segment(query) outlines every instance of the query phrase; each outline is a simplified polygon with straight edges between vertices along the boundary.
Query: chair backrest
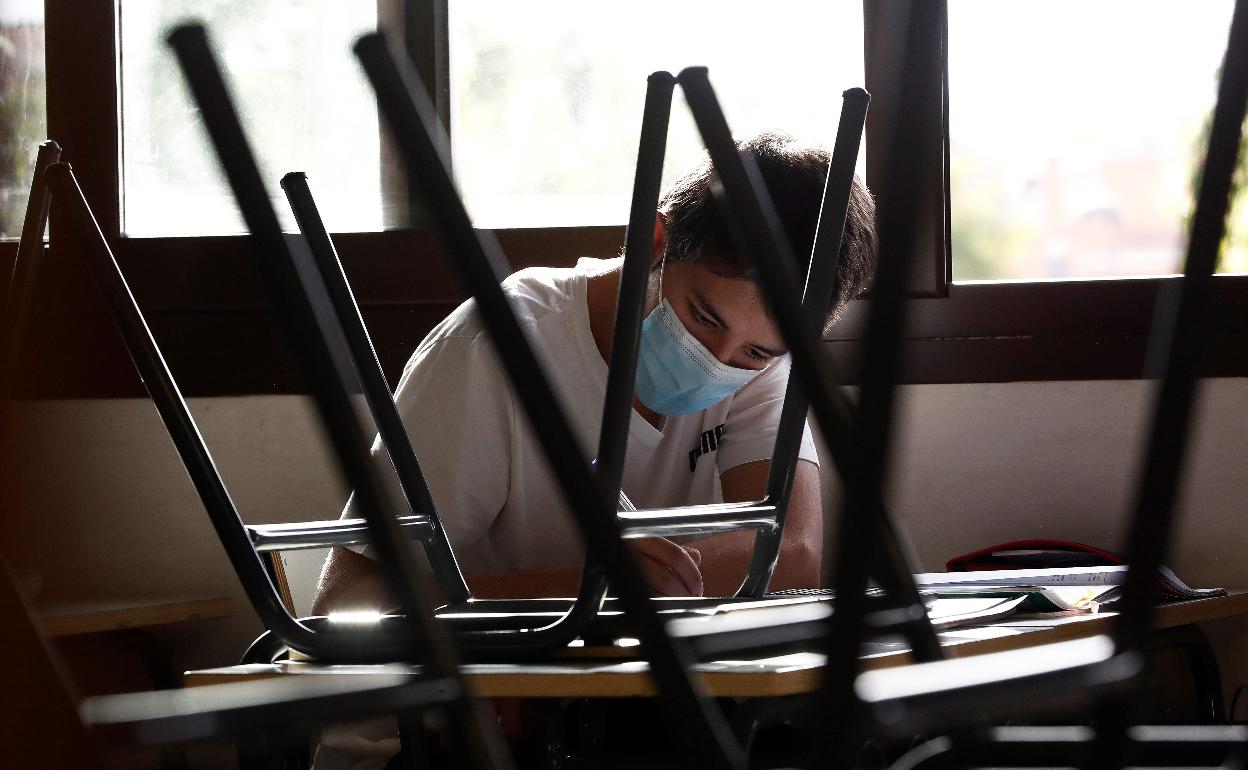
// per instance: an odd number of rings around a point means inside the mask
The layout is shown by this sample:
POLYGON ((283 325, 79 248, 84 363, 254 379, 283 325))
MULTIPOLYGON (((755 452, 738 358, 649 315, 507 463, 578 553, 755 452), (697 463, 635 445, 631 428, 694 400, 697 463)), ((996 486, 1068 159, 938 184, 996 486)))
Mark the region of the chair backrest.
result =
MULTIPOLYGON (((656 94, 655 82, 669 83, 670 75, 662 72, 651 75, 646 112, 650 113, 653 100, 662 99, 663 123, 643 121, 643 131, 626 243, 598 456, 619 464, 612 472, 621 475, 633 394, 641 319, 645 298, 645 279, 651 260, 654 212, 657 208, 667 120, 671 99, 671 88, 656 94)), ((800 387, 800 378, 790 378, 763 499, 758 505, 742 508, 729 505, 671 508, 660 514, 644 511, 626 516, 626 530, 631 536, 651 528, 656 533, 682 526, 678 534, 707 534, 734 528, 754 528, 757 532, 749 569, 736 595, 755 598, 765 594, 779 556, 781 539, 809 401, 800 387)), ((817 224, 817 230, 802 295, 803 309, 818 335, 834 289, 841 241, 854 177, 854 170, 870 97, 863 89, 846 90, 817 224)))
POLYGON ((398 148, 423 188, 424 197, 454 266, 473 295, 494 346, 550 466, 556 468, 568 507, 576 517, 591 553, 600 559, 626 613, 633 623, 657 685, 666 697, 660 699, 677 742, 705 767, 744 767, 745 755, 731 735, 722 714, 704 698, 688 672, 689 652, 669 638, 649 596, 649 591, 620 534, 615 497, 601 487, 590 466, 589 457, 578 442, 500 285, 509 271, 493 234, 475 231, 454 184, 446 154, 447 141, 428 96, 410 64, 392 56, 382 35, 365 35, 355 46, 398 148))
MULTIPOLYGON (((324 684, 241 688, 230 686, 195 692, 171 691, 91 698, 80 702, 55 653, 46 643, 4 559, 0 556, 0 646, 10 657, 10 669, 5 678, 5 701, 21 707, 8 709, 0 725, 6 761, 14 766, 88 767, 102 764, 113 746, 129 752, 141 744, 152 745, 264 732, 299 724, 307 727, 441 704, 460 695, 453 683, 416 681, 402 676, 379 682, 376 678, 326 689, 324 684)), ((53 188, 58 187, 66 200, 60 211, 68 216, 84 214, 88 223, 95 224, 68 167, 58 163, 61 148, 52 141, 41 145, 16 264, 0 322, 5 363, 14 364, 19 355, 53 188)), ((129 293, 119 272, 97 271, 109 288, 104 292, 114 301, 129 293)), ((14 376, 6 376, 0 392, 0 414, 10 405, 14 376)), ((103 255, 111 257, 97 228, 103 255)), ((125 313, 121 303, 113 302, 109 309, 125 313)), ((144 358, 144 349, 131 348, 132 353, 144 358)), ((0 439, 5 425, 0 421, 0 439)))
POLYGON ((37 275, 53 186, 58 186, 64 216, 73 220, 84 229, 87 259, 134 362, 164 422, 256 611, 269 628, 275 628, 298 649, 311 637, 311 631, 298 623, 284 608, 279 592, 269 579, 221 477, 155 341, 68 167, 58 163, 62 149, 52 140, 41 145, 31 185, 31 192, 12 275, 8 283, 0 326, 0 358, 5 364, 0 370, 0 432, 20 369, 18 365, 37 275))
MULTIPOLYGON (((651 262, 655 212, 657 208, 674 78, 667 72, 656 72, 649 77, 615 320, 595 471, 605 490, 619 489, 626 450, 642 317, 651 262)), ((419 500, 432 522, 433 536, 424 541, 448 597, 455 599, 457 588, 467 594, 409 439, 398 415, 347 278, 303 174, 290 173, 281 182, 310 251, 292 251, 294 258, 311 257, 312 264, 300 269, 305 293, 323 295, 323 303, 331 304, 345 332, 345 353, 357 370, 381 438, 409 500, 419 500), (438 569, 437 554, 446 553, 446 568, 438 569)), ((630 535, 649 526, 657 531, 674 526, 724 530, 736 527, 757 528, 759 535, 743 595, 755 596, 764 592, 778 556, 785 511, 808 403, 793 381, 777 435, 768 496, 763 505, 677 508, 659 513, 644 511, 621 515, 630 535)), ((818 327, 826 311, 835 280, 838 251, 869 96, 859 88, 848 92, 826 183, 828 204, 821 214, 805 294, 812 322, 818 327)), ((501 649, 510 645, 514 653, 562 646, 582 632, 606 596, 605 576, 590 553, 576 601, 559 623, 518 633, 501 630, 488 636, 501 649)))
MULTIPOLYGON (((684 645, 671 640, 647 601, 645 586, 621 541, 622 527, 615 516, 614 496, 598 485, 555 397, 499 284, 506 272, 503 256, 489 232, 475 232, 454 186, 444 150, 446 144, 432 107, 412 71, 393 61, 381 36, 371 35, 361 38, 356 47, 398 145, 424 187, 424 197, 445 244, 475 299, 505 370, 546 455, 583 530, 591 552, 598 555, 620 594, 620 602, 635 625, 646 655, 673 717, 673 723, 692 730, 701 761, 721 766, 741 763, 740 749, 725 735, 722 716, 707 708, 685 671, 690 657, 684 645)), ((909 624, 925 628, 935 650, 935 638, 917 597, 910 570, 904 562, 894 565, 893 582, 904 587, 909 581, 909 608, 919 607, 919 619, 909 624)), ((798 302, 792 322, 809 344, 812 333, 798 302)), ((837 414, 847 424, 847 404, 838 402, 844 412, 837 414)), ((795 290, 782 296, 785 303, 800 295, 795 290)), ((794 339, 792 328, 783 328, 787 338, 794 339)), ((725 130, 733 156, 736 150, 725 130)))
MULTIPOLYGON (((294 638, 309 642, 311 633, 284 611, 248 540, 218 473, 102 234, 67 164, 50 165, 47 177, 52 190, 87 233, 88 261, 105 293, 112 316, 207 506, 234 515, 213 518, 237 526, 231 537, 221 537, 227 549, 243 566, 239 576, 250 569, 257 581, 267 585, 272 614, 287 621, 294 638)), ((476 767, 493 767, 499 764, 501 742, 494 732, 483 728, 459 675, 454 653, 443 632, 432 621, 432 605, 421 594, 409 554, 404 550, 398 525, 381 504, 385 494, 377 480, 369 475, 364 438, 347 424, 352 409, 343 380, 312 380, 326 385, 318 402, 338 436, 334 447, 366 496, 369 522, 384 553, 400 564, 389 569, 394 589, 417 619, 425 621, 417 637, 407 627, 391 641, 417 655, 433 674, 440 672, 456 683, 449 691, 444 682, 435 682, 429 693, 434 701, 449 704, 461 749, 476 767)), ((283 241, 271 208, 256 215, 256 199, 246 195, 262 189, 248 150, 201 27, 177 29, 171 38, 192 84, 208 92, 208 113, 228 169, 238 172, 242 179, 233 178, 249 221, 271 245, 283 241), (229 149, 240 150, 243 157, 231 157, 229 149), (249 181, 257 183, 252 189, 246 189, 249 181)), ((325 650, 360 650, 357 633, 320 633, 325 650)), ((314 339, 301 337, 313 347, 312 356, 305 352, 304 364, 316 361, 314 339)), ((329 355, 319 361, 338 376, 329 355)), ((34 195, 32 202, 41 201, 45 212, 47 197, 34 195)), ((8 334, 12 327, 5 323, 6 341, 19 338, 8 334)))
POLYGON ((277 631, 290 646, 312 655, 317 646, 313 631, 288 614, 258 555, 209 450, 112 253, 68 164, 52 164, 46 175, 48 184, 57 201, 59 214, 81 229, 83 236, 81 256, 92 273, 112 319, 184 465, 250 601, 267 628, 277 631))
POLYGON ((389 387, 343 268, 308 187, 306 175, 294 172, 283 176, 281 183, 308 248, 291 250, 292 257, 306 262, 296 266, 303 293, 311 303, 324 307, 342 331, 345 344, 342 350, 363 389, 365 399, 399 483, 407 511, 412 514, 423 513, 430 521, 429 535, 421 540, 435 576, 446 599, 453 603, 463 603, 472 597, 460 570, 406 430, 395 406, 389 387))
MULTIPOLYGON (((904 291, 882 292, 890 278, 883 253, 874 278, 861 402, 856 409, 838 387, 840 380, 828 350, 819 344, 820 336, 807 320, 801 304, 795 259, 753 157, 738 151, 704 68, 686 68, 678 78, 721 183, 714 195, 737 226, 734 233, 743 253, 753 255, 759 287, 790 349, 794 373, 808 393, 818 423, 845 488, 845 511, 838 533, 837 611, 843 621, 832 624, 846 635, 837 637, 831 672, 848 656, 846 666, 852 668, 860 645, 868 572, 873 574, 902 612, 893 614, 904 619, 898 630, 906 634, 919 659, 940 659, 941 651, 913 580, 914 569, 905 542, 889 516, 882 498, 883 466, 886 456, 880 445, 887 438, 893 376, 899 342, 904 291), (873 372, 872 361, 883 364, 873 372)), ((892 269, 904 275, 907 265, 903 263, 892 269)), ((852 671, 845 671, 842 678, 852 679, 852 671)), ((909 255, 904 246, 897 254, 909 255)))
MULTIPOLYGON (((654 213, 657 209, 675 79, 667 71, 657 71, 648 77, 628 224, 625 237, 624 259, 619 282, 608 372, 594 472, 605 494, 618 498, 621 494, 629 428, 631 420, 637 356, 655 225, 654 213)), ((587 549, 575 606, 569 611, 567 623, 572 627, 585 623, 589 609, 601 607, 608 591, 608 580, 599 558, 591 549, 587 549)))
MULTIPOLYGON (((379 558, 381 572, 405 616, 397 636, 411 646, 406 657, 420 663, 425 674, 454 681, 461 694, 448 705, 452 731, 465 763, 481 768, 508 764, 497 726, 483 722, 459 669, 459 656, 447 630, 434 619, 434 604, 422 577, 415 554, 403 534, 394 513, 400 510, 369 457, 369 440, 357 421, 350 395, 355 374, 331 342, 342 334, 331 306, 306 292, 298 268, 307 262, 292 257, 290 249, 308 248, 304 239, 284 236, 203 26, 189 25, 173 29, 168 38, 252 237, 259 266, 279 299, 289 342, 312 393, 324 427, 346 479, 358 500, 379 558)), ((316 635, 345 646, 358 646, 361 638, 386 638, 387 631, 380 623, 368 633, 335 631, 316 635)))
MULTIPOLYGON (((1153 368, 1145 374, 1160 379, 1133 504, 1133 515, 1126 555, 1129 564, 1113 639, 1120 655, 1148 649, 1154 634, 1152 626, 1153 606, 1160 597, 1157 576, 1169 544, 1175 518, 1175 506, 1190 432, 1217 261, 1226 233, 1226 226, 1243 140, 1243 128, 1248 109, 1248 0, 1236 1, 1226 46, 1203 166, 1193 211, 1183 277, 1173 289, 1158 292, 1146 366, 1153 368)), ((1101 765, 1119 760, 1122 742, 1138 706, 1128 697, 1109 697, 1102 703, 1094 761, 1101 765)))
MULTIPOLYGON (((794 373, 803 383, 846 490, 838 534, 834 613, 823 648, 829 659, 825 668, 820 723, 827 726, 816 738, 821 753, 840 765, 849 762, 856 706, 853 684, 859 664, 858 656, 868 622, 866 595, 868 574, 874 572, 903 612, 883 611, 869 624, 875 629, 894 626, 907 632, 917 656, 931 660, 942 656, 913 579, 913 571, 882 501, 895 363, 899 347, 909 246, 904 240, 913 234, 908 226, 895 233, 888 230, 887 210, 880 215, 880 232, 893 236, 883 241, 869 305, 861 394, 856 409, 847 402, 826 349, 822 349, 796 298, 799 294, 796 263, 753 157, 738 151, 704 68, 689 68, 678 77, 722 185, 715 195, 730 220, 738 222, 741 251, 753 255, 759 287, 791 351, 794 373)), ((903 168, 905 147, 890 147, 892 162, 903 168)), ((913 213, 914 200, 893 201, 907 216, 913 213)))
MULTIPOLYGON (((827 174, 817 227, 803 290, 803 307, 808 323, 817 336, 822 336, 823 325, 835 291, 840 255, 859 149, 871 96, 863 89, 857 88, 843 92, 843 105, 827 174)), ((791 377, 785 395, 785 401, 777 431, 775 447, 766 484, 766 498, 776 502, 778 526, 774 532, 759 531, 750 567, 738 594, 759 597, 765 592, 776 565, 795 472, 802 433, 811 401, 803 389, 801 377, 791 377)))
MULTIPOLYGON (((639 336, 651 263, 655 211, 657 207, 674 78, 667 72, 656 72, 649 77, 611 351, 594 474, 607 492, 620 488, 632 406, 639 336)), ((424 501, 420 506, 430 520, 433 536, 424 540, 431 557, 444 552, 449 568, 434 570, 452 598, 457 587, 467 595, 406 432, 398 415, 347 278, 315 204, 305 176, 292 172, 281 180, 310 251, 292 250, 292 257, 308 261, 298 269, 305 295, 315 304, 331 306, 345 333, 344 354, 359 374, 381 438, 410 501, 424 501)), ((756 528, 759 534, 742 595, 751 596, 764 592, 778 557, 785 510, 808 404, 794 381, 777 437, 768 497, 759 504, 680 507, 659 511, 621 512, 620 517, 627 537, 649 533, 704 534, 738 528, 756 528)), ((834 287, 839 246, 869 97, 859 88, 848 93, 825 186, 829 205, 821 212, 805 297, 814 327, 819 328, 834 287)), ((476 650, 479 644, 492 653, 526 654, 564 646, 586 629, 606 595, 606 579, 592 552, 588 552, 576 601, 558 622, 533 629, 497 629, 485 635, 461 634, 459 640, 476 650)), ((498 610, 491 604, 478 607, 487 612, 498 610)))
MULTIPOLYGON (((308 240, 309 252, 293 251, 304 294, 314 303, 332 307, 336 320, 344 329, 344 354, 358 372, 381 439, 410 502, 417 500, 432 525, 431 536, 424 539, 434 570, 451 600, 470 598, 408 436, 396 408, 349 283, 316 207, 304 174, 291 173, 281 180, 302 233, 308 240)), ((637 261, 649 255, 638 253, 640 226, 631 239, 628 276, 620 289, 637 295, 637 303, 622 305, 616 319, 616 339, 621 340, 615 372, 609 379, 598 462, 594 471, 605 489, 614 489, 618 497, 631 400, 632 369, 621 377, 618 367, 634 365, 640 303, 644 299, 645 271, 637 261), (614 428, 623 421, 624 431, 614 428)), ((577 637, 595 617, 607 594, 606 574, 588 553, 575 603, 554 624, 543 620, 531 628, 496 628, 483 633, 462 632, 458 639, 478 650, 528 656, 564 646, 577 637)), ((673 80, 667 73, 658 73, 650 79, 644 115, 633 221, 641 201, 657 197, 673 80)), ((483 613, 499 612, 496 603, 478 604, 483 613)), ((653 229, 653 214, 647 218, 653 229)))
MULTIPOLYGON (((893 399, 918 198, 906 177, 916 163, 915 146, 893 141, 882 153, 888 160, 879 215, 880 255, 869 308, 860 400, 851 422, 828 397, 835 374, 801 336, 800 322, 783 305, 795 293, 777 244, 783 241, 756 170, 734 151, 702 71, 681 73, 688 97, 723 184, 722 200, 742 226, 749 252, 775 258, 758 260, 759 279, 794 353, 795 369, 814 392, 815 413, 831 444, 841 430, 857 451, 847 464, 846 501, 841 523, 835 611, 830 629, 822 705, 812 723, 823 726, 815 741, 817 761, 837 765, 852 761, 853 736, 864 734, 864 716, 902 733, 954 728, 1005 714, 1007 708, 1068 702, 1072 688, 1103 699, 1093 766, 1118 766, 1130 713, 1123 698, 1138 679, 1151 606, 1156 596, 1156 574, 1165 545, 1196 375, 1202 312, 1207 304, 1248 97, 1248 3, 1237 3, 1197 206, 1182 292, 1173 312, 1159 312, 1154 341, 1167 361, 1132 531, 1132 571, 1115 644, 1103 636, 1078 644, 1078 650, 1034 650, 1004 657, 991 673, 969 681, 960 661, 926 663, 918 667, 857 677, 857 652, 863 630, 862 590, 883 516, 877 501, 885 472, 893 399)), ((910 44, 903 47, 901 103, 914 104, 918 96, 910 92, 923 62, 930 60, 935 36, 914 34, 918 28, 941 23, 944 3, 907 3, 910 44)), ((909 119, 923 121, 937 111, 915 106, 909 119)))
POLYGON ((28 201, 13 267, 4 289, 4 302, 0 309, 0 435, 4 430, 9 403, 14 395, 21 367, 20 361, 31 304, 43 248, 43 235, 47 226, 49 207, 49 194, 43 174, 47 167, 60 160, 61 148, 55 141, 48 140, 40 145, 35 164, 28 201))

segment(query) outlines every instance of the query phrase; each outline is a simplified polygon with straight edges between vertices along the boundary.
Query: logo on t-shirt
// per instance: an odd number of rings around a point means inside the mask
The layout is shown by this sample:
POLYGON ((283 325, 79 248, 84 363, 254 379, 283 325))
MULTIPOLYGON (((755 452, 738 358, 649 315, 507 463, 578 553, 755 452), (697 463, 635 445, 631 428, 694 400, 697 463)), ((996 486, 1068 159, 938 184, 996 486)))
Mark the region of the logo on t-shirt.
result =
POLYGON ((689 454, 689 462, 690 472, 694 472, 696 468, 696 463, 699 457, 717 450, 719 441, 723 434, 725 429, 725 424, 720 424, 714 428, 703 432, 700 436, 699 444, 689 454))

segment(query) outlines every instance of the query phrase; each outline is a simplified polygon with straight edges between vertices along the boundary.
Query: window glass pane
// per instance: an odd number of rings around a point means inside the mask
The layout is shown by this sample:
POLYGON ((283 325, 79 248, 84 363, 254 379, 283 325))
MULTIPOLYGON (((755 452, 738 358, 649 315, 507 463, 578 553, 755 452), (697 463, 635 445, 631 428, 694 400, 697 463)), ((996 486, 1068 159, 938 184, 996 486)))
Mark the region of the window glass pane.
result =
MULTIPOLYGON (((988 0, 953 0, 949 5, 950 196, 954 279, 1041 279, 1170 274, 1180 270, 1195 177, 1203 158, 1203 136, 1212 107, 1233 4, 1230 0, 1205 0, 1195 3, 1149 0, 1054 1, 1042 4, 999 3, 988 0)), ((1241 204, 1235 218, 1243 221, 1221 265, 1222 272, 1248 270, 1248 219, 1241 204)))
POLYGON ((5 0, 0 6, 0 239, 16 239, 20 236, 38 145, 46 138, 43 0, 5 0))
MULTIPOLYGON (((451 4, 450 36, 453 146, 457 178, 476 223, 484 227, 622 224, 627 220, 647 76, 656 69, 677 73, 686 66, 706 65, 734 133, 740 137, 765 129, 781 129, 798 137, 830 146, 834 140, 843 89, 864 84, 861 3, 811 3, 798 0, 775 0, 763 10, 754 2, 638 2, 605 4, 560 0, 539 5, 501 0, 478 1, 451 4)), ((690 170, 702 155, 702 144, 678 90, 674 99, 664 183, 690 170)))
POLYGON ((382 220, 378 112, 349 47, 357 36, 377 27, 376 3, 331 0, 124 0, 121 5, 124 231, 133 236, 239 233, 245 229, 164 36, 169 26, 193 18, 204 21, 215 44, 277 209, 287 227, 295 227, 277 182, 288 171, 306 171, 326 225, 332 231, 379 230, 382 220))

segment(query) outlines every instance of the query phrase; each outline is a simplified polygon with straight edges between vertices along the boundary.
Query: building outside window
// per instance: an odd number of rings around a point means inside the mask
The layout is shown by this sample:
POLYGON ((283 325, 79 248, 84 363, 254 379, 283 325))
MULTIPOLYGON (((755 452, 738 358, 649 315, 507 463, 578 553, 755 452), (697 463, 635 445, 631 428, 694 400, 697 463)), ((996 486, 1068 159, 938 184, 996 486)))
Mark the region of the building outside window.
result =
POLYGON ((8 0, 0 6, 0 239, 16 239, 20 234, 37 146, 46 136, 46 92, 44 58, 44 13, 42 0, 8 0))
MULTIPOLYGON (((1196 180, 1204 152, 1233 5, 1230 0, 1182 4, 1157 0, 1108 0, 1092 3, 1058 0, 1041 5, 955 0, 949 4, 949 111, 951 236, 954 280, 1048 280, 1173 274, 1180 271, 1196 180)), ((1221 272, 1248 272, 1248 211, 1242 203, 1234 210, 1231 238, 1220 265, 1221 272)))

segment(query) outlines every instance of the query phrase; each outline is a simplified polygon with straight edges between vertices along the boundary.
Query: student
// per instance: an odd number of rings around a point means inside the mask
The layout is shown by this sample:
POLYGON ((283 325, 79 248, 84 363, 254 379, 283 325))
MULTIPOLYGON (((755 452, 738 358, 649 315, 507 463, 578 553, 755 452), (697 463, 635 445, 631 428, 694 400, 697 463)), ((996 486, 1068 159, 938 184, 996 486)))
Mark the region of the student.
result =
MULTIPOLYGON (((761 499, 790 367, 784 343, 711 195, 711 165, 707 159, 663 196, 658 213, 622 490, 642 509, 713 502, 718 485, 726 502, 761 499)), ((521 406, 517 403, 472 301, 467 301, 430 332, 407 363, 395 396, 461 568, 476 597, 572 596, 576 594, 584 545, 521 406)), ((586 451, 596 447, 622 260, 581 259, 574 268, 530 268, 505 280, 505 289, 586 451)), ((679 544, 660 537, 629 541, 655 595, 725 595, 733 593, 747 570, 755 532, 746 529, 679 544)), ((755 155, 804 274, 815 231, 830 154, 779 133, 764 133, 739 144, 755 155)), ((817 461, 808 426, 803 438, 778 566, 771 585, 775 588, 817 586, 821 561, 822 521, 817 461)), ((387 607, 380 577, 366 549, 339 549, 325 562, 313 612, 387 607)), ((829 326, 866 281, 874 262, 874 203, 865 188, 855 179, 842 245, 829 326)), ((343 516, 358 515, 350 502, 343 516)))

